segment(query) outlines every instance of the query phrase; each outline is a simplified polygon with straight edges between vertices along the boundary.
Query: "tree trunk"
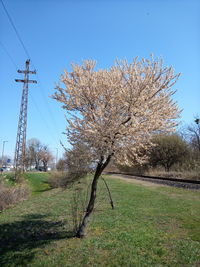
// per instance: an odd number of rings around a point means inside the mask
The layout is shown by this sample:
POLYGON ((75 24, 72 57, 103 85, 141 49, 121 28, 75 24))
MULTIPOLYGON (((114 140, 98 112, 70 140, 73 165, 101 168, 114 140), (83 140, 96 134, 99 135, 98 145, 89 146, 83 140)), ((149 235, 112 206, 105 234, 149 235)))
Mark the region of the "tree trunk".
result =
POLYGON ((170 170, 171 165, 167 164, 165 167, 165 171, 167 172, 171 171, 170 170))
POLYGON ((44 172, 47 172, 47 162, 45 161, 43 161, 43 164, 44 172))
POLYGON ((103 163, 103 159, 101 159, 97 166, 94 177, 92 182, 91 189, 90 199, 84 216, 79 228, 76 234, 76 237, 81 238, 83 238, 86 234, 86 228, 89 221, 89 218, 92 212, 93 212, 96 196, 97 186, 98 180, 101 175, 101 174, 105 168, 108 164, 112 156, 113 155, 109 155, 105 162, 106 163, 103 163))
POLYGON ((38 172, 39 168, 39 161, 37 159, 35 162, 35 168, 38 172))

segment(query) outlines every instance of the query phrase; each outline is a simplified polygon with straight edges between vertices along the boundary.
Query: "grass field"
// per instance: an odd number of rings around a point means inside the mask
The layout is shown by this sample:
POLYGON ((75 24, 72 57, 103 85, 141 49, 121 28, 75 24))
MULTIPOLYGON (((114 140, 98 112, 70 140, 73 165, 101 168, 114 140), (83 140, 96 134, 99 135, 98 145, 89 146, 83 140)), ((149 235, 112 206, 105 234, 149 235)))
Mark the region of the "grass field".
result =
POLYGON ((27 181, 31 188, 33 196, 34 195, 36 195, 42 192, 46 191, 50 189, 50 187, 48 183, 49 173, 39 172, 41 173, 37 173, 31 172, 33 173, 27 173, 25 176, 26 181, 27 181))
POLYGON ((200 192, 161 186, 155 186, 147 187, 112 178, 106 177, 115 203, 115 210, 111 209, 107 195, 102 181, 99 185, 99 193, 95 211, 89 225, 87 238, 81 240, 72 237, 72 231, 70 205, 71 193, 70 189, 64 191, 59 189, 50 190, 46 182, 48 177, 41 174, 29 174, 27 178, 32 187, 34 193, 32 198, 4 211, 0 215, 0 266, 117 266, 200 266, 200 192))

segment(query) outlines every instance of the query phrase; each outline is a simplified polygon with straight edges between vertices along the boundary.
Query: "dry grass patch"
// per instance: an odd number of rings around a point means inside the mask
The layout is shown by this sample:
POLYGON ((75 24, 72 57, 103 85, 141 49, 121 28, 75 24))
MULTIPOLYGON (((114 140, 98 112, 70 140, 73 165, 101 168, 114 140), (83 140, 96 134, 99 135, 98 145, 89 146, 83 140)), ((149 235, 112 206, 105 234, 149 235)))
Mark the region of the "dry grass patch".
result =
POLYGON ((23 184, 19 184, 12 187, 7 187, 3 185, 0 185, 0 211, 1 211, 10 206, 18 202, 28 199, 30 195, 30 191, 27 185, 23 184))

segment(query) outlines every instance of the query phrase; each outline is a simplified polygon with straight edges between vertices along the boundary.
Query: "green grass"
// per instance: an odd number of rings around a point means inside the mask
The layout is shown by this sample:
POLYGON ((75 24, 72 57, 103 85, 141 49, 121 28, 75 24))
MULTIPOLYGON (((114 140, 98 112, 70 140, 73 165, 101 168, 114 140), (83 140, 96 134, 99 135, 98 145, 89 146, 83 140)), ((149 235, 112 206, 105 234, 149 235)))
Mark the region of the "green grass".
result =
MULTIPOLYGON (((32 195, 37 195, 37 194, 51 189, 49 184, 48 183, 48 179, 50 175, 49 173, 41 172, 27 172, 22 175, 24 180, 28 183, 32 192, 32 195)), ((16 183, 14 179, 14 172, 9 172, 11 173, 5 173, 2 178, 4 181, 5 185, 9 186, 13 186, 17 184, 16 183)))
POLYGON ((33 194, 33 195, 37 195, 39 193, 46 191, 50 189, 50 187, 48 183, 49 173, 40 172, 36 173, 32 172, 25 174, 25 178, 28 182, 32 190, 33 194))
POLYGON ((95 212, 92 217, 89 225, 87 238, 81 240, 72 237, 72 231, 70 209, 71 190, 61 190, 57 189, 41 192, 39 183, 46 184, 43 174, 35 180, 34 175, 30 174, 28 179, 35 193, 39 192, 29 200, 18 204, 14 207, 3 211, 0 216, 0 239, 1 249, 0 266, 7 266, 77 266, 183 266, 200 266, 200 192, 168 187, 146 187, 107 177, 107 181, 111 190, 115 206, 115 210, 111 209, 106 191, 102 182, 99 183, 99 189, 95 212))

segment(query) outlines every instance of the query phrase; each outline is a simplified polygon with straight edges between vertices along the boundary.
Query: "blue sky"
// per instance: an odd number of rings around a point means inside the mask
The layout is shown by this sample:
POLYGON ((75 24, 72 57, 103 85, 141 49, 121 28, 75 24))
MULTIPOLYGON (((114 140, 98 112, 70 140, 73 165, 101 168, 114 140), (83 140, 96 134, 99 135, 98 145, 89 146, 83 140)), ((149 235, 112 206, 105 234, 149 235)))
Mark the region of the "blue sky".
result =
MULTIPOLYGON (((37 68, 37 75, 33 75, 29 78, 38 80, 38 85, 29 85, 29 93, 27 139, 34 138, 40 139, 42 143, 47 144, 55 155, 58 147, 59 157, 64 152, 58 141, 61 140, 66 145, 66 137, 61 133, 65 131, 66 123, 63 110, 57 102, 49 97, 54 93, 54 88, 65 68, 70 69, 70 62, 80 63, 85 59, 96 59, 98 68, 109 68, 114 62, 116 58, 120 59, 127 58, 130 62, 135 56, 148 57, 152 53, 156 56, 162 56, 166 66, 173 65, 176 73, 181 72, 181 76, 175 87, 178 91, 174 97, 183 111, 181 119, 184 123, 190 123, 195 115, 199 114, 200 84, 200 1, 196 0, 136 0, 57 0, 3 0, 6 7, 31 57, 32 63, 31 69, 37 68)), ((3 140, 8 140, 5 146, 5 153, 13 157, 14 152, 22 89, 22 84, 13 80, 17 78, 22 78, 21 74, 17 73, 15 69, 23 69, 27 57, 6 15, 0 1, 0 73, 1 83, 0 88, 1 96, 0 113, 1 119, 0 142, 0 151, 1 153, 3 140)))

